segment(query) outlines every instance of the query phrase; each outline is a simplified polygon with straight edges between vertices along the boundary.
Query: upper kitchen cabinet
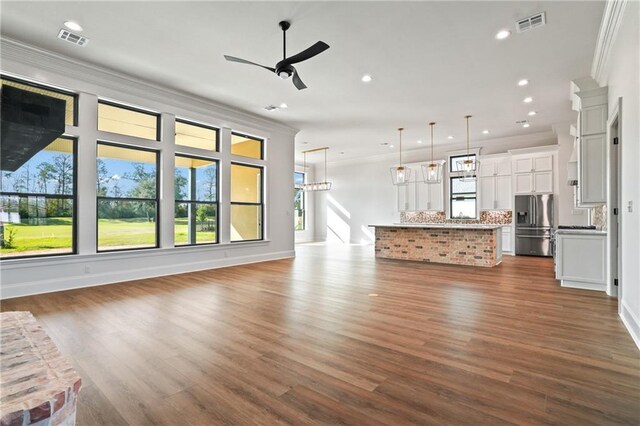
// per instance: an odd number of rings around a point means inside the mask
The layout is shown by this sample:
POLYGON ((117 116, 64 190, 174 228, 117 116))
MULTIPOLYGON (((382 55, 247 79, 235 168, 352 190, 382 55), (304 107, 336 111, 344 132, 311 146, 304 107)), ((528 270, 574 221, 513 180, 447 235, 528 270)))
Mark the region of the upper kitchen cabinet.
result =
POLYGON ((579 126, 579 137, 577 143, 577 165, 578 175, 577 198, 580 207, 588 207, 606 203, 607 199, 606 176, 607 166, 606 162, 607 154, 607 87, 577 92, 576 94, 580 99, 579 126))
POLYGON ((404 165, 412 170, 411 182, 406 185, 397 187, 397 191, 398 211, 444 211, 444 178, 438 183, 434 183, 426 184, 423 180, 421 164, 404 165))
POLYGON ((492 157, 488 157, 484 156, 479 158, 481 165, 479 175, 481 177, 500 176, 504 176, 511 175, 511 163, 510 156, 504 156, 492 157))
POLYGON ((535 153, 519 155, 514 155, 512 162, 513 166, 514 176, 514 194, 543 193, 552 193, 554 190, 554 176, 553 172, 554 164, 554 154, 551 152, 543 152, 541 153, 535 153))
POLYGON ((508 154, 501 156, 480 157, 481 164, 479 176, 479 186, 480 210, 507 210, 512 208, 512 201, 513 195, 511 185, 511 158, 508 154))

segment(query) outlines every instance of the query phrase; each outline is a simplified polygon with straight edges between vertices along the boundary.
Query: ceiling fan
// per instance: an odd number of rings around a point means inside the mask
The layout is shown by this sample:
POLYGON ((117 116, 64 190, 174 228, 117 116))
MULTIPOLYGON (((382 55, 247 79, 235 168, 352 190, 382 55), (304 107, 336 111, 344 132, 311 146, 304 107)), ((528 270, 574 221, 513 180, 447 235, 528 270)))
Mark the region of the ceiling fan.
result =
POLYGON ((315 56, 328 49, 329 45, 321 41, 319 41, 305 50, 288 58, 286 56, 286 32, 290 27, 289 21, 280 21, 279 25, 283 32, 283 60, 277 63, 274 68, 265 66, 239 58, 226 55, 224 55, 225 59, 229 61, 253 65, 259 66, 276 74, 282 79, 292 78, 293 83, 299 91, 307 87, 300 78, 295 68, 292 64, 299 63, 315 56))

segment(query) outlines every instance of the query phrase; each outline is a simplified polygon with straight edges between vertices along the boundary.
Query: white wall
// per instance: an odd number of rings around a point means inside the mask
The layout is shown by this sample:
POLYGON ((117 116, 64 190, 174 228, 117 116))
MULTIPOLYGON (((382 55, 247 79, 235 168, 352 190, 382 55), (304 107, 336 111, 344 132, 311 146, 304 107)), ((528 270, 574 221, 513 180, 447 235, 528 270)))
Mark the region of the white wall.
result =
MULTIPOLYGON (((396 187, 392 185, 390 170, 397 162, 397 150, 388 154, 369 157, 356 161, 351 160, 330 163, 328 173, 333 184, 332 191, 316 194, 316 240, 358 244, 375 242, 372 230, 367 225, 399 222, 400 215, 397 209, 396 187)), ((482 145, 474 144, 471 149, 482 147, 481 154, 506 153, 508 149, 552 145, 557 144, 557 138, 551 131, 524 136, 483 141, 482 145)), ((409 151, 403 155, 404 162, 409 163, 425 161, 430 158, 426 146, 418 150, 409 151)), ((449 152, 464 148, 461 144, 436 147, 434 154, 435 159, 446 159, 449 152)))
POLYGON ((622 231, 622 267, 620 279, 622 291, 621 315, 640 348, 640 166, 640 86, 639 82, 640 68, 640 2, 628 1, 602 77, 597 80, 601 86, 608 86, 609 112, 612 113, 619 98, 622 98, 620 150, 622 154, 621 213, 622 231), (633 210, 629 211, 627 207, 629 203, 633 203, 633 210))
POLYGON ((148 84, 138 79, 104 70, 8 40, 2 40, 2 72, 8 74, 79 92, 79 127, 67 126, 67 133, 78 137, 78 206, 79 254, 59 257, 2 260, 0 269, 1 297, 5 298, 184 272, 294 256, 293 204, 294 139, 296 130, 275 122, 202 99, 148 84), (125 252, 96 253, 95 238, 96 227, 95 210, 95 139, 103 135, 95 128, 97 96, 147 108, 163 114, 163 139, 157 146, 161 153, 162 168, 169 168, 169 174, 173 175, 173 115, 221 127, 221 146, 230 145, 230 129, 267 138, 266 161, 253 160, 266 166, 265 202, 265 242, 229 243, 229 207, 225 200, 229 193, 228 169, 232 156, 223 150, 218 156, 221 162, 220 193, 220 245, 172 248, 173 217, 161 212, 172 211, 173 199, 172 178, 162 183, 159 227, 161 231, 160 248, 125 252))

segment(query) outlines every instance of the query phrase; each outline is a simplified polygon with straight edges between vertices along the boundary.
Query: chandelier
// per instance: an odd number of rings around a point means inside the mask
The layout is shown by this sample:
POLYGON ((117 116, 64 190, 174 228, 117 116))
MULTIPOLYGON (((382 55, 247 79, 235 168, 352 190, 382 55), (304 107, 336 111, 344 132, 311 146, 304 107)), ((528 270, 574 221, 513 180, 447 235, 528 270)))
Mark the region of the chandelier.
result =
POLYGON ((327 151, 330 147, 324 147, 303 151, 303 166, 306 171, 306 157, 307 153, 317 152, 324 151, 324 181, 320 182, 312 182, 300 184, 296 185, 296 188, 301 189, 306 192, 319 191, 327 191, 331 189, 332 183, 327 181, 327 151))
POLYGON ((392 181, 394 185, 407 185, 411 177, 411 169, 406 167, 402 163, 402 134, 403 128, 398 128, 399 134, 399 165, 391 168, 390 171, 391 171, 392 181))
POLYGON ((461 173, 462 181, 476 181, 476 175, 479 171, 480 163, 475 157, 475 155, 471 156, 469 148, 470 139, 469 132, 469 119, 473 116, 469 115, 465 116, 466 121, 466 125, 467 149, 466 158, 461 160, 457 160, 457 171, 461 173))
POLYGON ((430 127, 431 143, 431 159, 429 163, 422 165, 423 179, 425 183, 429 184, 433 184, 440 183, 442 179, 443 169, 443 165, 442 160, 438 162, 434 161, 433 149, 434 139, 434 130, 435 122, 428 123, 430 127))

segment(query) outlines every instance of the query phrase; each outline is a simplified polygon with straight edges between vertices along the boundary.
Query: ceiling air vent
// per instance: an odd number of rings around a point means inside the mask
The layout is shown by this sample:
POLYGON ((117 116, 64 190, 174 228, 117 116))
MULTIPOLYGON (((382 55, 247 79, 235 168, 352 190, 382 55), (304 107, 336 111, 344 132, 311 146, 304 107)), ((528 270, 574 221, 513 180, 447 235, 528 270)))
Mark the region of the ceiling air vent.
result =
POLYGON ((263 108, 268 111, 273 111, 278 109, 279 108, 273 105, 270 105, 263 108))
POLYGON ((65 29, 61 29, 58 35, 58 38, 67 41, 71 43, 82 47, 86 46, 89 42, 88 38, 75 34, 65 29))
POLYGON ((516 23, 517 32, 519 33, 527 31, 535 28, 540 27, 546 24, 546 19, 545 12, 541 12, 541 13, 519 20, 516 23))

